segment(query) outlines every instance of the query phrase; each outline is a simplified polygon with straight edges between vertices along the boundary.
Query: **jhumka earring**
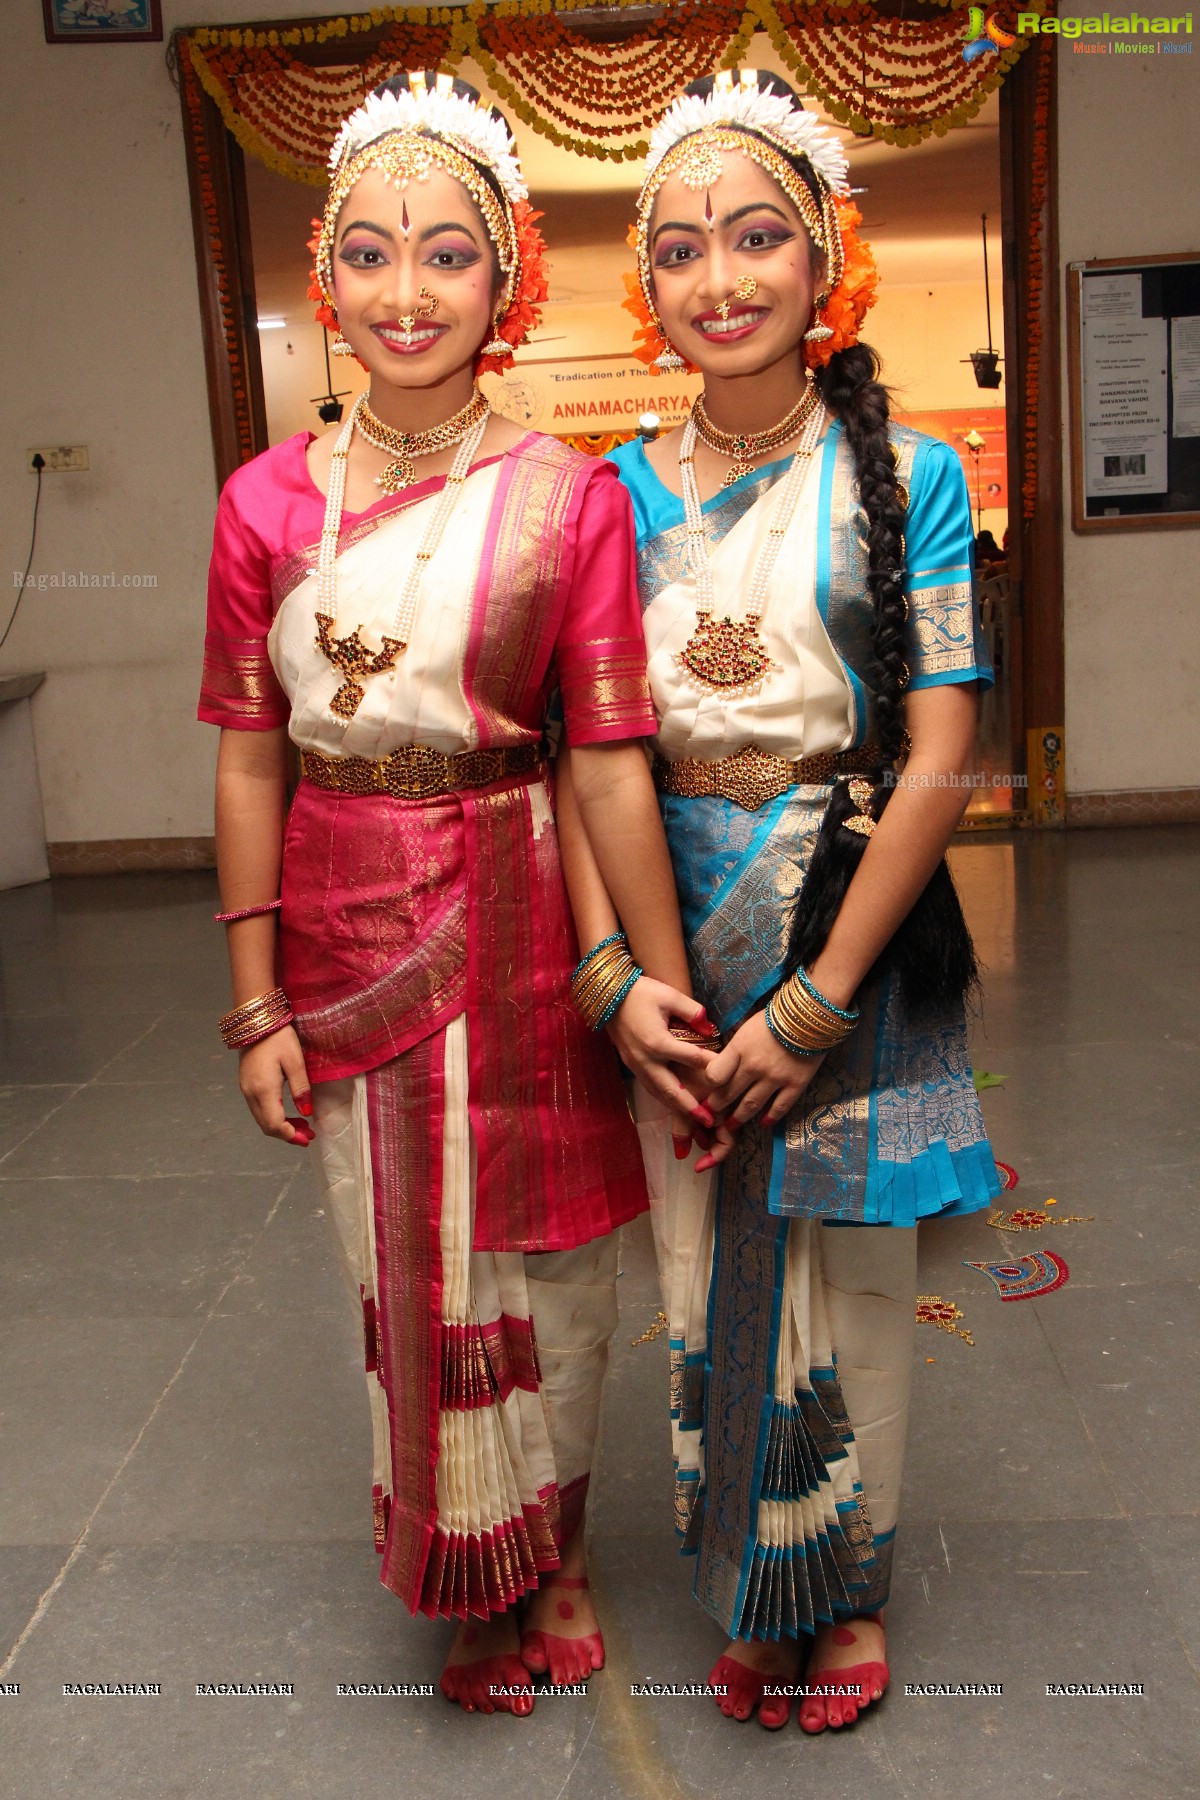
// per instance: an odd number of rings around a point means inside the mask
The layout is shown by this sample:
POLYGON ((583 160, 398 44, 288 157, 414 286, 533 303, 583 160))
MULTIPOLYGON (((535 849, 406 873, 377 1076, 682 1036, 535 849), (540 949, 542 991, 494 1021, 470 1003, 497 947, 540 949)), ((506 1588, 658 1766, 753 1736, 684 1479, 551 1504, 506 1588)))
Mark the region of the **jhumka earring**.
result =
POLYGON ((651 366, 660 373, 672 373, 682 371, 686 366, 685 360, 668 342, 662 351, 654 360, 651 366))
POLYGON ((355 354, 352 347, 344 337, 339 326, 330 348, 330 355, 338 357, 347 357, 355 354))
POLYGON ((831 296, 827 292, 817 296, 814 308, 814 322, 804 334, 804 341, 815 344, 826 342, 834 335, 833 329, 819 320, 819 315, 831 296))
POLYGON ((505 314, 501 313, 496 315, 494 322, 494 334, 491 339, 483 344, 479 353, 485 356, 504 356, 512 354, 513 348, 500 334, 500 326, 505 314))

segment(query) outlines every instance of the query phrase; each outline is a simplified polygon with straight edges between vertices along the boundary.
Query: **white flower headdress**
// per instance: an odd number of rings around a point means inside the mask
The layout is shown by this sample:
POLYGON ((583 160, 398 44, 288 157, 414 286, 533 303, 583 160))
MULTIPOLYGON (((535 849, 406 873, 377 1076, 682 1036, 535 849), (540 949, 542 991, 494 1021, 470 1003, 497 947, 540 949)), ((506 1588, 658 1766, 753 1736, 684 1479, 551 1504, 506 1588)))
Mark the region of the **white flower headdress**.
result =
POLYGON ((759 90, 754 70, 742 70, 736 77, 732 71, 722 71, 715 77, 713 88, 707 96, 682 95, 673 102, 651 137, 644 171, 647 181, 670 150, 684 138, 712 127, 739 126, 757 133, 789 154, 803 156, 833 193, 844 197, 849 191, 849 167, 844 151, 832 133, 785 95, 759 90))
POLYGON ((456 143, 463 152, 494 174, 510 203, 528 198, 528 192, 506 128, 484 101, 474 101, 454 91, 452 76, 439 73, 432 88, 414 71, 409 89, 369 94, 362 105, 345 120, 328 156, 331 181, 343 163, 373 142, 393 132, 421 132, 456 143))

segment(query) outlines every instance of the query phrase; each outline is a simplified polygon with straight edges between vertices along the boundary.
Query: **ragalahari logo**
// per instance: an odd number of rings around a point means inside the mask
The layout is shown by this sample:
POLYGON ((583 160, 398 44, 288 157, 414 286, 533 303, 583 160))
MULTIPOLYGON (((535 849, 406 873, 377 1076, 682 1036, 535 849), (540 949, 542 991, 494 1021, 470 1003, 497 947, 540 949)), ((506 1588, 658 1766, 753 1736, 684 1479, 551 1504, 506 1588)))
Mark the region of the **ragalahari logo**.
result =
POLYGON ((979 5, 971 5, 968 10, 968 20, 965 30, 966 43, 962 53, 965 62, 971 63, 987 55, 996 55, 1000 49, 1010 49, 1016 42, 1015 36, 1002 28, 996 20, 997 7, 990 7, 986 10, 979 5))

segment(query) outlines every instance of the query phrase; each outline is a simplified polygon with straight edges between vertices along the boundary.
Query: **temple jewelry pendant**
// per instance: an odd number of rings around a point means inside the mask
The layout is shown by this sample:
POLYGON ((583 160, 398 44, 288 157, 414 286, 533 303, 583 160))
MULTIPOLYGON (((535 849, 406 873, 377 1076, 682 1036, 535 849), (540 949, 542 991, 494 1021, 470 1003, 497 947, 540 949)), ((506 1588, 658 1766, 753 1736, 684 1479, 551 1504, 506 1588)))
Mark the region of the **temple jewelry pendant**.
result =
POLYGON ((415 481, 417 473, 416 464, 412 457, 402 455, 386 466, 380 475, 375 478, 375 485, 379 486, 384 494, 390 497, 402 491, 415 481))
POLYGON ((739 440, 735 449, 732 464, 721 484, 723 488, 730 487, 743 477, 751 472, 753 465, 749 458, 745 444, 743 440, 739 440))
POLYGON ((729 695, 757 691, 765 678, 780 666, 773 662, 759 633, 760 615, 748 613, 743 620, 709 615, 700 617, 692 635, 676 659, 678 666, 688 672, 699 686, 707 691, 729 695))
POLYGON ((379 652, 369 652, 361 641, 358 627, 343 638, 332 637, 331 620, 321 613, 317 617, 317 644, 321 651, 345 679, 329 702, 330 710, 347 720, 353 718, 365 695, 363 678, 393 669, 398 657, 407 647, 404 640, 383 636, 379 652))

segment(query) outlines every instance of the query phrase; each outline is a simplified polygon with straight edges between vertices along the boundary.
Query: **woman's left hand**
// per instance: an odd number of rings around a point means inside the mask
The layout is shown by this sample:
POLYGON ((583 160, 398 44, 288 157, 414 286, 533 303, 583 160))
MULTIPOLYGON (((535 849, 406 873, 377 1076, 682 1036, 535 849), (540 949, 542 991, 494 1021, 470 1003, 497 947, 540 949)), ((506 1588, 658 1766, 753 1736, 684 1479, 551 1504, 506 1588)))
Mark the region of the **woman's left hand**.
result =
MULTIPOLYGON (((823 1057, 800 1057, 784 1049, 770 1033, 762 1010, 743 1022, 722 1052, 709 1063, 705 1078, 710 1083, 707 1099, 710 1109, 723 1117, 722 1122, 735 1129, 757 1118, 764 1128, 775 1124, 793 1108, 820 1068, 823 1057)), ((696 1166, 698 1170, 716 1165, 727 1157, 732 1144, 718 1140, 696 1166)))
POLYGON ((643 975, 637 980, 606 1029, 625 1065, 647 1089, 665 1103, 678 1120, 687 1120, 690 1127, 712 1128, 715 1120, 701 1095, 714 1051, 676 1039, 668 1029, 673 1019, 699 1030, 715 1030, 708 1022, 703 1005, 669 985, 643 975), (681 1074, 697 1085, 694 1093, 681 1080, 681 1074))

